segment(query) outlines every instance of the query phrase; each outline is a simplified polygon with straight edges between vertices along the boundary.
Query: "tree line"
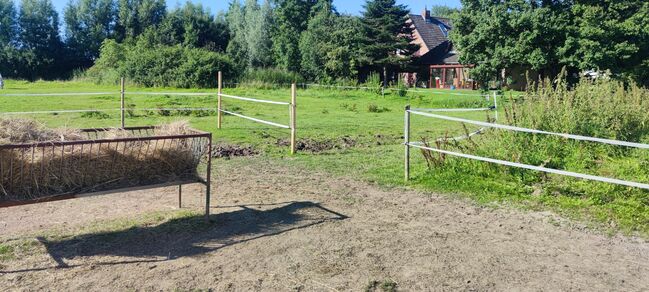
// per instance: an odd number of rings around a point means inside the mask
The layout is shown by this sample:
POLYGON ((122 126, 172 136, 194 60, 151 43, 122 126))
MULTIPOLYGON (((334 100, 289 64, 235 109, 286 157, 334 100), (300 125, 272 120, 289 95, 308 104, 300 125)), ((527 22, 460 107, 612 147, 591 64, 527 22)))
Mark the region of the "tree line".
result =
MULTIPOLYGON (((412 28, 405 24, 410 10, 392 0, 366 0, 360 16, 340 14, 329 0, 233 0, 226 11, 214 15, 202 6, 189 2, 174 8, 166 7, 164 0, 70 0, 60 17, 49 0, 21 0, 18 6, 11 0, 0 0, 0 71, 4 76, 32 80, 40 78, 51 79, 70 78, 74 72, 113 83, 120 75, 151 86, 213 86, 212 74, 217 70, 225 71, 230 79, 247 75, 264 76, 285 73, 286 78, 300 77, 320 82, 346 81, 353 83, 373 73, 394 81, 397 71, 415 71, 412 54, 419 48, 412 44, 412 28), (269 74, 256 74, 264 68, 269 74)), ((450 35, 462 63, 474 65, 470 76, 482 84, 501 77, 502 70, 534 71, 545 77, 555 77, 564 67, 574 76, 586 69, 607 72, 613 77, 649 85, 649 2, 642 0, 520 0, 514 1, 462 0, 462 9, 434 6, 433 15, 441 14, 453 20, 450 35)))
POLYGON ((500 71, 514 68, 536 72, 542 77, 554 77, 565 67, 569 73, 569 77, 574 78, 585 70, 594 70, 606 73, 612 77, 649 86, 649 1, 643 0, 530 0, 508 1, 478 0, 462 0, 462 10, 454 15, 454 28, 451 32, 451 37, 460 54, 463 63, 476 65, 471 74, 478 80, 490 80, 498 76, 500 71))
POLYGON ((233 77, 261 68, 273 68, 278 71, 298 73, 308 79, 324 81, 345 79, 356 80, 360 73, 389 71, 393 75, 409 62, 409 57, 397 57, 397 51, 404 55, 417 49, 411 43, 410 28, 405 25, 408 9, 392 0, 370 0, 365 3, 363 15, 359 17, 338 13, 330 0, 258 0, 232 1, 227 11, 214 16, 202 6, 188 2, 179 7, 168 9, 163 0, 71 0, 63 10, 62 32, 59 31, 60 19, 50 0, 21 0, 17 8, 12 0, 0 0, 0 27, 4 27, 0 36, 0 67, 6 76, 32 80, 40 78, 50 79, 67 78, 76 70, 89 69, 105 77, 106 72, 113 70, 118 75, 148 74, 146 84, 169 85, 164 74, 181 74, 176 69, 163 66, 211 65, 218 64, 233 77), (178 64, 184 58, 186 63, 178 64))

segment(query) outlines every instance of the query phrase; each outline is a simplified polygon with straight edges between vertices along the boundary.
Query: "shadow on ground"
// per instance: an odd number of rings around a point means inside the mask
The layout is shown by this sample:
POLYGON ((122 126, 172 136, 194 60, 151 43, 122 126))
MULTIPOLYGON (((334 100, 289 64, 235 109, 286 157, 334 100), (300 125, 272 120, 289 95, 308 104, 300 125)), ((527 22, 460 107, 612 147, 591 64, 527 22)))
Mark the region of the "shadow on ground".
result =
MULTIPOLYGON (((61 240, 51 241, 44 238, 38 238, 58 265, 56 268, 74 267, 79 265, 68 265, 65 261, 77 258, 100 257, 118 257, 109 262, 92 260, 86 264, 97 265, 107 265, 146 262, 157 262, 182 257, 199 255, 215 251, 221 248, 262 238, 281 234, 293 230, 305 228, 331 221, 348 219, 348 217, 313 202, 289 202, 275 204, 220 207, 221 208, 240 208, 238 210, 210 215, 211 223, 206 223, 202 215, 171 220, 155 226, 140 226, 118 231, 84 234, 61 240)), ((36 269, 9 271, 0 271, 0 274, 48 269, 36 269)))

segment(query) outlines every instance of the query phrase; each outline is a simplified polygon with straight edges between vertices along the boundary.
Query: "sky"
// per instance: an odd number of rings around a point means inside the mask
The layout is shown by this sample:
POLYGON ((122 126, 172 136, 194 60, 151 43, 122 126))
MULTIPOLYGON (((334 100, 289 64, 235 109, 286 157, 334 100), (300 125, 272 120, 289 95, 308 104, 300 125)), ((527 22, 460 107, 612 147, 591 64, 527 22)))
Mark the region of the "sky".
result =
MULTIPOLYGON (((453 7, 460 7, 460 0, 397 0, 398 3, 407 5, 413 12, 419 13, 425 6, 442 5, 453 7)), ((359 15, 365 0, 334 0, 334 5, 339 12, 359 15)), ((232 0, 193 0, 190 2, 201 3, 205 6, 210 8, 213 14, 226 10, 232 0)), ((63 9, 69 0, 52 0, 59 13, 62 13, 63 9)), ((175 7, 179 3, 184 3, 184 0, 166 0, 169 8, 175 7)))

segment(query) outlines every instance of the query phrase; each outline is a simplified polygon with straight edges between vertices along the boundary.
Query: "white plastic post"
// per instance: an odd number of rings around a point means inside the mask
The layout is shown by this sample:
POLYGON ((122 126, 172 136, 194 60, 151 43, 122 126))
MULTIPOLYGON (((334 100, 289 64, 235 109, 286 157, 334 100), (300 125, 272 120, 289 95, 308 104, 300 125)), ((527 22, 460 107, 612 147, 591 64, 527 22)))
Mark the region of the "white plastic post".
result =
POLYGON ((404 142, 405 147, 404 164, 404 176, 405 182, 408 182, 410 177, 410 144, 409 146, 410 138, 409 140, 410 132, 410 105, 405 106, 404 125, 404 142))

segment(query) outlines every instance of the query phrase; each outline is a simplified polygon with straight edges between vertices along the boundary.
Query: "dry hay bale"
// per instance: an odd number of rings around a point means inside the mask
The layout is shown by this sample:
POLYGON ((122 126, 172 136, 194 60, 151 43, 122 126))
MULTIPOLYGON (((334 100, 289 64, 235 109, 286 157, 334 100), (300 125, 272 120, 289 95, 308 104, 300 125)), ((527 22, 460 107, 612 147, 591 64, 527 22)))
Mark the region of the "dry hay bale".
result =
MULTIPOLYGON (((168 139, 164 140, 118 142, 45 147, 41 148, 10 149, 0 150, 0 181, 3 185, 0 189, 0 200, 23 200, 62 194, 72 194, 161 183, 178 180, 190 180, 199 177, 196 168, 203 153, 197 153, 194 143, 184 139, 168 139)), ((185 121, 159 127, 154 131, 156 136, 167 136, 188 134, 193 132, 185 121)), ((136 137, 134 132, 121 129, 110 129, 103 133, 102 138, 123 138, 136 137)), ((41 137, 55 137, 42 135, 41 137)))
POLYGON ((33 120, 17 118, 0 118, 0 144, 30 143, 31 142, 58 141, 70 141, 83 139, 81 132, 75 129, 64 128, 54 129, 50 129, 33 120))

